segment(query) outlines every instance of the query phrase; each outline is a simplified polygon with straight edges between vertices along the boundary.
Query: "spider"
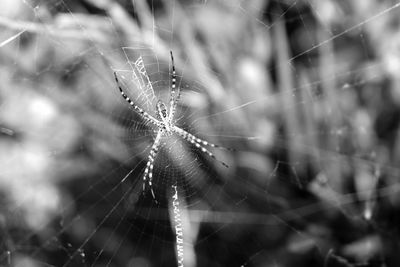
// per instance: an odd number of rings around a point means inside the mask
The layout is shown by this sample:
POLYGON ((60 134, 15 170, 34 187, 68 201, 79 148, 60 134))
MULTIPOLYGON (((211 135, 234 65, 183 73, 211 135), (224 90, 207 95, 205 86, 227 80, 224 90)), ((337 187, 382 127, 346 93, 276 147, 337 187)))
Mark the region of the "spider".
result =
MULTIPOLYGON (((172 51, 170 51, 171 62, 172 68, 170 93, 169 110, 163 101, 158 100, 156 106, 156 117, 153 116, 140 107, 130 98, 125 93, 119 81, 117 73, 114 70, 114 75, 116 83, 122 96, 137 113, 144 120, 151 123, 153 126, 157 127, 157 133, 148 156, 143 178, 143 191, 145 191, 146 183, 147 182, 154 200, 156 200, 152 184, 154 163, 160 148, 162 137, 168 136, 175 134, 179 136, 213 159, 221 163, 223 166, 228 167, 228 165, 222 161, 218 160, 214 155, 207 147, 214 147, 225 148, 199 138, 183 129, 175 125, 175 118, 174 118, 180 97, 180 89, 176 82, 177 77, 174 63, 174 59, 172 51)), ((144 67, 141 66, 139 73, 143 73, 144 67)), ((147 79, 149 81, 148 76, 147 79)))

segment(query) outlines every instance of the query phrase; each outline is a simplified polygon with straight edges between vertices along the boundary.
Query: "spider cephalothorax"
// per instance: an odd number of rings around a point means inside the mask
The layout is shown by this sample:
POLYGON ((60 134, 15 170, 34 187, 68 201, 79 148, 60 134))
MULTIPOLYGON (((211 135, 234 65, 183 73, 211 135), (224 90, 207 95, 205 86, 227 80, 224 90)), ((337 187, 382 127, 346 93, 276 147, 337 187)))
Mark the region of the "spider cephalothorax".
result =
MULTIPOLYGON (((193 145, 202 152, 216 160, 215 156, 208 150, 206 146, 213 147, 220 147, 211 143, 210 143, 195 136, 174 124, 174 117, 180 96, 180 88, 176 86, 176 74, 173 55, 170 51, 172 70, 171 77, 170 100, 169 110, 163 101, 158 100, 156 106, 156 118, 151 115, 134 103, 124 92, 119 82, 116 72, 114 72, 114 76, 119 89, 122 96, 142 118, 157 127, 157 134, 148 157, 148 159, 144 173, 143 180, 144 180, 143 187, 144 191, 146 183, 147 181, 154 199, 156 198, 152 187, 152 181, 154 162, 160 148, 161 142, 161 138, 169 135, 176 134, 193 145)), ((223 162, 218 160, 222 164, 226 167, 229 167, 223 162)), ((152 88, 152 84, 148 84, 149 87, 152 88)), ((143 73, 142 69, 138 72, 143 73)), ((146 80, 149 80, 147 75, 146 80)))

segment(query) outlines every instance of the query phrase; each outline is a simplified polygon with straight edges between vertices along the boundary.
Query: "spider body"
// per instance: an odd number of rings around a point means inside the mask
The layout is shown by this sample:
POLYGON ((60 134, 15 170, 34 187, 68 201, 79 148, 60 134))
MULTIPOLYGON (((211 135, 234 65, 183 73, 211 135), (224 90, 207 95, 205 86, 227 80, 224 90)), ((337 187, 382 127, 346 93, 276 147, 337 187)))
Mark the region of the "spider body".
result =
MULTIPOLYGON (((156 108, 156 117, 154 117, 141 108, 126 95, 119 82, 116 72, 114 72, 114 76, 121 95, 137 113, 144 120, 150 122, 153 126, 157 127, 157 133, 150 151, 146 165, 143 178, 143 189, 144 191, 147 182, 153 197, 156 200, 152 185, 154 162, 160 149, 162 137, 168 136, 175 134, 179 136, 190 143, 199 150, 213 159, 219 161, 223 166, 228 167, 228 165, 221 161, 216 159, 212 152, 209 151, 207 147, 221 147, 199 138, 174 124, 174 117, 179 99, 180 99, 180 90, 179 86, 176 86, 176 74, 173 55, 170 51, 172 71, 171 76, 170 100, 168 109, 164 102, 160 100, 157 101, 156 108)), ((142 61, 140 57, 135 65, 139 74, 146 75, 145 80, 149 81, 142 61)), ((146 86, 148 86, 152 89, 151 82, 146 86)))
POLYGON ((160 100, 158 100, 156 107, 156 112, 158 120, 161 122, 162 128, 164 128, 167 135, 168 133, 168 135, 172 134, 172 130, 171 130, 173 126, 171 121, 170 121, 168 112, 165 103, 160 100))

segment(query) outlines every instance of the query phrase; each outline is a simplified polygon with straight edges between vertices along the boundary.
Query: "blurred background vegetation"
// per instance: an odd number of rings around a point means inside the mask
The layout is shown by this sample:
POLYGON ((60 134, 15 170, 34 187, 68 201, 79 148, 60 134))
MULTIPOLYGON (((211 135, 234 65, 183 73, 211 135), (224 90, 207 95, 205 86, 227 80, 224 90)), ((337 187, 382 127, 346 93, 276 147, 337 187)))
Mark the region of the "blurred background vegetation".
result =
POLYGON ((185 232, 185 266, 399 266, 400 197, 398 184, 400 152, 399 132, 400 104, 400 2, 392 0, 335 1, 301 0, 196 1, 138 0, 66 0, 56 1, 2 0, 0 14, 0 266, 176 266, 174 238, 170 221, 168 203, 158 204, 141 191, 143 169, 153 131, 128 108, 116 91, 113 70, 129 69, 128 61, 144 55, 149 73, 160 96, 168 95, 169 50, 173 50, 183 90, 180 125, 212 142, 235 148, 234 152, 216 151, 217 156, 231 165, 228 171, 195 152, 178 156, 171 151, 159 161, 158 192, 165 191, 169 174, 183 176, 181 206, 185 232), (127 56, 123 47, 131 48, 132 55, 127 56))

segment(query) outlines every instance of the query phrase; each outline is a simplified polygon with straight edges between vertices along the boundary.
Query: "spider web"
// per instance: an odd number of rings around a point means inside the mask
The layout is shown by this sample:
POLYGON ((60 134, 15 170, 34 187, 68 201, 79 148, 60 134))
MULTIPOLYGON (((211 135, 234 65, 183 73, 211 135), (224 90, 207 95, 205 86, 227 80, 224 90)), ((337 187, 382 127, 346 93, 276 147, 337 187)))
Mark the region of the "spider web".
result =
POLYGON ((360 3, 305 1, 126 1, 7 1, 0 17, 1 32, 0 49, 2 85, 0 110, 2 155, 0 228, 2 236, 0 262, 7 266, 177 266, 173 210, 179 209, 183 230, 185 266, 396 266, 400 261, 396 255, 398 191, 397 172, 398 152, 397 137, 399 61, 397 20, 400 4, 396 1, 364 1, 360 3), (128 96, 149 113, 155 116, 155 104, 159 99, 169 104, 170 72, 169 50, 173 51, 182 95, 176 116, 176 125, 203 139, 236 150, 210 149, 218 159, 231 166, 227 169, 182 139, 174 136, 163 138, 162 149, 155 162, 153 181, 157 203, 147 189, 142 193, 143 173, 156 129, 135 113, 121 97, 112 75, 115 70, 128 96))

